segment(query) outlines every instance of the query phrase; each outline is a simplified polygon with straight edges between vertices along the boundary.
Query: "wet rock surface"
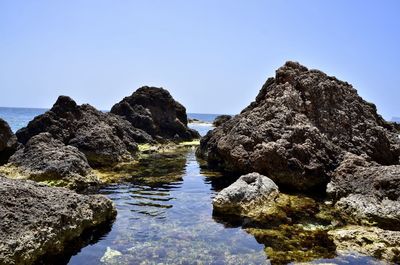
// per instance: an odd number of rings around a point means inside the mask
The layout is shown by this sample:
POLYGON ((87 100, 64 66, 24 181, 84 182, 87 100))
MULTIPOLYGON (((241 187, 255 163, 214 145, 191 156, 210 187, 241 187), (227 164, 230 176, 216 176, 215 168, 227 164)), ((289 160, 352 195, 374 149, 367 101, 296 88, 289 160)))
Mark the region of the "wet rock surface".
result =
POLYGON ((43 255, 61 253, 66 243, 77 238, 86 230, 112 220, 116 214, 113 204, 109 199, 99 195, 80 195, 66 189, 50 187, 30 181, 22 180, 13 180, 0 176, 0 235, 2 239, 0 243, 0 264, 32 264, 43 255))
POLYGON ((16 137, 11 130, 11 129, 7 123, 7 122, 0 118, 0 165, 6 163, 8 159, 15 151, 17 147, 17 139, 16 137))
POLYGON ((351 222, 365 224, 376 224, 381 227, 386 228, 400 230, 400 165, 382 166, 363 157, 354 155, 349 153, 344 156, 344 160, 332 175, 332 179, 327 188, 328 193, 336 202, 335 206, 342 215, 351 222))
POLYGON ((21 143, 26 144, 30 138, 42 132, 48 132, 56 139, 67 145, 71 145, 77 147, 87 158, 91 166, 106 166, 130 159, 137 151, 137 142, 152 142, 151 136, 139 129, 133 127, 130 123, 118 116, 111 114, 102 112, 89 105, 85 104, 80 106, 70 98, 65 96, 60 96, 51 109, 45 113, 36 117, 29 123, 27 127, 20 129, 16 134, 21 143))
POLYGON ((400 264, 400 231, 395 231, 385 230, 375 227, 353 226, 348 226, 346 227, 330 231, 327 233, 332 237, 339 252, 356 252, 376 257, 380 259, 385 260, 393 264, 400 264))
POLYGON ((210 165, 227 170, 241 173, 256 172, 267 175, 280 186, 302 191, 309 191, 313 189, 323 190, 329 181, 330 173, 340 165, 344 151, 369 157, 373 161, 383 165, 399 164, 400 140, 393 127, 379 116, 374 105, 363 100, 351 85, 317 70, 310 70, 296 62, 288 62, 277 70, 275 78, 269 78, 260 91, 255 101, 239 114, 207 134, 201 141, 202 142, 197 154, 206 159, 210 165))
POLYGON ((11 158, 10 156, 9 163, 0 169, 2 171, 15 178, 22 178, 48 182, 58 186, 66 186, 72 189, 78 190, 82 190, 99 185, 99 181, 92 171, 84 154, 75 147, 65 144, 59 140, 54 139, 50 133, 40 133, 29 140, 25 146, 21 146, 11 158))
POLYGON ((199 134, 195 131, 187 127, 188 120, 185 107, 178 102, 174 100, 168 91, 162 88, 150 87, 145 86, 138 89, 130 96, 125 98, 120 102, 114 105, 111 110, 112 113, 122 116, 130 122, 134 127, 139 128, 145 131, 156 139, 161 140, 165 139, 170 140, 190 140, 196 138, 200 138, 199 134))
POLYGON ((220 115, 216 117, 213 122, 213 126, 217 127, 221 125, 232 118, 232 116, 230 115, 220 115))

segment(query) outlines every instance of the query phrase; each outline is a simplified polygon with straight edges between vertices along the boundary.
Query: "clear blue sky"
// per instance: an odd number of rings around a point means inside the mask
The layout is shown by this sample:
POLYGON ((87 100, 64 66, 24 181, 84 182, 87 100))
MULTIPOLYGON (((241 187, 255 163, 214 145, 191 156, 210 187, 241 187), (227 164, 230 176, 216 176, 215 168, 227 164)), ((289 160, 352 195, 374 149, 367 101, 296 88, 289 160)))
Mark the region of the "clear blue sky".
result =
POLYGON ((41 107, 50 107, 59 94, 69 95, 81 103, 89 103, 100 109, 107 109, 142 85, 161 86, 168 89, 190 112, 213 113, 237 113, 254 99, 265 80, 287 60, 296 60, 309 67, 319 69, 353 84, 364 98, 377 104, 379 112, 387 119, 400 114, 400 1, 337 0, 333 1, 292 1, 278 0, 274 1, 172 0, 114 0, 90 0, 40 1, 0 0, 0 106, 41 107))

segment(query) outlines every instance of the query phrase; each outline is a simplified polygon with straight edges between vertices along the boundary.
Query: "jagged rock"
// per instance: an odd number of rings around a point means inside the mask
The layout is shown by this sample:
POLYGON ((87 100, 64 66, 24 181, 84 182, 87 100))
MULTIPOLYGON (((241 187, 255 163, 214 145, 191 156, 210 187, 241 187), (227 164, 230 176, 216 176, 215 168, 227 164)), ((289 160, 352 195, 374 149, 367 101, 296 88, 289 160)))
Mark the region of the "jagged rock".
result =
POLYGON ((0 172, 3 172, 15 178, 31 179, 37 181, 46 181, 55 185, 67 186, 72 189, 78 190, 82 190, 99 185, 99 181, 92 171, 84 154, 75 147, 66 145, 59 140, 54 139, 50 133, 40 133, 29 140, 26 145, 19 148, 14 155, 10 157, 8 164, 0 168, 0 172))
POLYGON ((382 166, 372 161, 368 161, 368 156, 367 158, 348 153, 344 156, 344 160, 332 175, 332 179, 327 188, 327 193, 336 202, 335 206, 339 211, 349 222, 367 224, 377 224, 379 227, 400 230, 400 165, 382 166))
POLYGON ((251 173, 240 177, 236 182, 219 192, 213 200, 214 214, 220 213, 245 218, 248 224, 253 223, 259 225, 269 224, 267 225, 286 223, 291 223, 300 220, 305 217, 314 216, 319 210, 317 203, 311 198, 283 194, 279 192, 278 187, 272 180, 265 176, 255 173, 251 173))
POLYGON ((168 91, 162 88, 150 87, 145 86, 138 89, 130 96, 125 98, 120 102, 114 105, 111 110, 112 113, 125 117, 134 127, 142 129, 154 137, 159 140, 165 139, 174 140, 190 140, 196 138, 200 138, 199 134, 195 131, 187 127, 188 122, 185 107, 173 99, 173 98, 168 91))
POLYGON ((0 176, 0 264, 17 265, 22 264, 27 265, 32 264, 43 255, 61 253, 67 243, 79 237, 83 231, 111 221, 116 216, 116 211, 112 202, 104 196, 96 195, 81 195, 63 188, 50 187, 30 181, 22 180, 12 180, 0 176))
POLYGON ((349 152, 359 155, 366 155, 372 160, 384 165, 399 164, 400 140, 393 127, 377 114, 375 105, 364 101, 350 84, 329 76, 318 70, 309 70, 298 63, 288 62, 276 71, 276 77, 268 79, 257 96, 256 100, 240 113, 203 137, 197 153, 208 161, 209 165, 240 173, 257 172, 267 175, 279 185, 302 191, 309 191, 316 188, 323 190, 328 182, 330 173, 340 164, 343 152, 349 152))
POLYGON ((232 116, 230 115, 220 115, 216 117, 213 122, 213 126, 217 127, 224 123, 232 118, 232 116))
POLYGON ((7 122, 0 118, 0 165, 1 165, 7 162, 8 158, 14 153, 17 147, 17 139, 16 137, 11 130, 11 129, 7 123, 7 122))
POLYGON ((93 107, 87 104, 79 106, 71 98, 61 95, 51 109, 45 113, 36 117, 29 123, 27 127, 21 129, 16 133, 18 140, 24 144, 32 137, 42 132, 49 132, 56 139, 61 141, 65 144, 75 146, 86 155, 90 165, 95 167, 102 166, 108 166, 123 161, 131 159, 138 149, 136 143, 148 142, 152 142, 151 136, 139 129, 135 128, 127 121, 113 114, 100 112, 93 107))
POLYGON ((396 265, 400 263, 400 231, 396 231, 384 230, 376 227, 354 226, 349 226, 329 231, 328 233, 333 239, 338 251, 346 253, 350 252, 354 252, 375 257, 379 259, 385 260, 396 265))

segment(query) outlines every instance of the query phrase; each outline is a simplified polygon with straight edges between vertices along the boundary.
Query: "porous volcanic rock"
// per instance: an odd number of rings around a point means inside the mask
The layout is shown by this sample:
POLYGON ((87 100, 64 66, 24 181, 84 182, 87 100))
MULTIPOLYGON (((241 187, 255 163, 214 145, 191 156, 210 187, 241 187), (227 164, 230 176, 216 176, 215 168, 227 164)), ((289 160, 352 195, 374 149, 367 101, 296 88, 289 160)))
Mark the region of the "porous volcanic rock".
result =
POLYGON ((364 101, 350 84, 329 76, 319 70, 310 70, 296 62, 288 62, 277 70, 275 78, 269 78, 263 86, 255 100, 239 114, 208 133, 202 140, 197 153, 208 161, 209 165, 241 173, 257 172, 268 176, 279 185, 297 190, 308 191, 315 189, 324 190, 330 178, 330 173, 339 166, 344 152, 368 156, 371 160, 384 165, 399 164, 400 140, 393 127, 377 114, 376 106, 364 101))
POLYGON ((112 221, 116 214, 115 208, 112 201, 101 195, 80 195, 67 189, 50 187, 27 180, 13 180, 0 176, 0 264, 17 265, 22 264, 26 265, 33 264, 41 255, 61 253, 64 249, 65 244, 77 238, 86 230, 97 226, 103 223, 112 221))
POLYGON ((145 131, 156 139, 162 141, 163 139, 172 140, 191 140, 195 138, 200 138, 199 134, 194 130, 190 129, 187 125, 188 121, 185 107, 178 102, 174 100, 168 91, 162 88, 144 86, 136 90, 131 96, 127 97, 112 107, 111 112, 112 113, 122 116, 130 122, 134 127, 139 128, 145 131))
POLYGON ((0 118, 0 165, 1 165, 7 162, 8 158, 14 153, 17 147, 17 139, 16 137, 11 130, 7 122, 0 118))
POLYGON ((102 166, 108 166, 123 161, 131 159, 137 150, 137 143, 152 142, 151 136, 139 129, 135 128, 127 121, 116 115, 108 113, 104 113, 87 104, 79 106, 71 98, 64 96, 60 96, 50 110, 43 114, 36 117, 29 123, 27 127, 20 129, 16 134, 21 143, 26 144, 30 138, 42 132, 48 132, 56 139, 61 141, 65 144, 75 146, 86 155, 90 165, 95 167, 102 166))
MULTIPOLYGON (((235 182, 226 188, 219 192, 213 200, 214 215, 222 214, 239 217, 246 220, 247 225, 251 224, 262 225, 266 224, 269 226, 274 224, 289 223, 296 222, 304 218, 308 218, 317 214, 319 208, 316 202, 310 198, 284 194, 279 192, 278 186, 268 177, 255 173, 252 173, 242 176, 235 182)), ((226 217, 221 216, 222 220, 226 217)))
POLYGON ((332 237, 339 253, 342 252, 346 253, 350 252, 354 252, 375 257, 387 261, 391 264, 400 264, 400 231, 396 231, 384 230, 376 227, 354 226, 348 226, 341 228, 332 230, 327 233, 332 237))
POLYGON ((340 214, 350 222, 358 224, 375 224, 383 228, 388 229, 400 230, 400 165, 382 166, 372 161, 368 161, 369 157, 363 157, 348 153, 344 156, 344 160, 332 175, 331 181, 327 187, 327 194, 336 202, 335 206, 340 214))
POLYGON ((230 115, 220 115, 216 117, 213 122, 213 126, 217 127, 219 126, 225 122, 231 119, 233 117, 230 115))
POLYGON ((37 181, 46 181, 51 182, 55 185, 67 186, 72 189, 78 190, 82 190, 99 185, 99 181, 96 176, 92 173, 92 169, 89 165, 85 155, 74 146, 66 145, 59 140, 54 139, 50 133, 41 133, 34 136, 27 142, 25 146, 21 146, 11 158, 10 156, 9 163, 2 167, 0 170, 15 178, 31 179, 37 181))

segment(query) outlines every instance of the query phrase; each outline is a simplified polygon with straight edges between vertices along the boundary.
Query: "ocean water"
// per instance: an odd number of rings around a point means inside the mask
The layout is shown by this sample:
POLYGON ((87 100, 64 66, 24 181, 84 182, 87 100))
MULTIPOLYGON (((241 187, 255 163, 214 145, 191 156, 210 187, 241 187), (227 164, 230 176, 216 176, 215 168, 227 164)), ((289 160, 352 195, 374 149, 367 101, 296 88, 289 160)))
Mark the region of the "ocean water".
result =
MULTIPOLYGON (((86 264, 90 265, 101 264, 216 264, 285 264, 291 261, 309 261, 313 264, 384 264, 372 258, 352 253, 337 256, 335 252, 328 250, 312 258, 307 257, 310 252, 306 249, 309 245, 318 246, 322 242, 316 241, 297 242, 300 251, 305 251, 305 255, 292 259, 281 255, 276 259, 272 259, 265 253, 272 248, 277 254, 293 248, 293 240, 290 235, 284 235, 289 239, 281 241, 268 233, 260 237, 255 235, 235 221, 228 217, 214 216, 211 199, 223 188, 231 184, 235 179, 229 176, 206 168, 204 162, 195 157, 195 149, 188 147, 177 152, 160 155, 145 156, 123 181, 101 188, 100 193, 110 198, 116 205, 118 214, 114 223, 82 236, 68 247, 63 255, 45 257, 40 264, 66 264, 75 265, 86 264)), ((0 117, 8 121, 14 131, 24 126, 35 116, 43 113, 45 109, 0 108, 0 117)), ((213 121, 216 115, 204 114, 189 114, 189 117, 209 122, 213 121)), ((191 124, 192 128, 199 129, 202 135, 212 128, 210 124, 191 124)), ((281 232, 276 228, 276 234, 281 232)))

